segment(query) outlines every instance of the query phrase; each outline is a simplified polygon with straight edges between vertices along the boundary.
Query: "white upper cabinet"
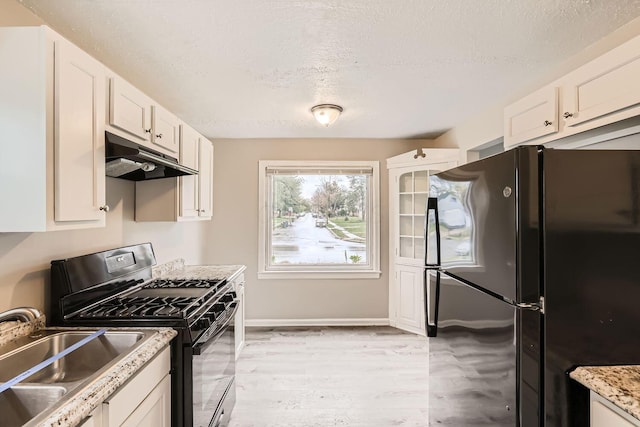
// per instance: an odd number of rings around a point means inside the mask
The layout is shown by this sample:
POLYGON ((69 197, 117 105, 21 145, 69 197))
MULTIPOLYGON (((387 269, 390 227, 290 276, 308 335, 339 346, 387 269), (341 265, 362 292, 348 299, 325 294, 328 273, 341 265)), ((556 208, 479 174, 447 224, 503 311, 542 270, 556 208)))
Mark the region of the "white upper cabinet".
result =
POLYGON ((124 80, 118 77, 111 77, 110 83, 109 124, 138 138, 140 143, 151 140, 151 108, 152 102, 150 98, 124 80))
POLYGON ((559 129, 558 120, 558 89, 554 87, 547 87, 537 91, 532 94, 505 108, 504 117, 504 145, 510 146, 548 135, 557 133, 559 129))
MULTIPOLYGON (((199 175, 188 175, 179 178, 180 192, 180 209, 179 216, 186 218, 197 218, 199 215, 199 175)), ((199 171, 199 152, 200 136, 195 130, 185 125, 181 125, 181 139, 180 162, 184 165, 199 171)))
POLYGON ((103 65, 75 46, 64 40, 55 40, 55 62, 54 115, 55 119, 54 150, 54 210, 56 222, 75 221, 99 222, 104 220, 104 210, 100 210, 105 201, 104 121, 105 95, 105 71, 103 65))
POLYGON ((212 191, 213 183, 213 172, 214 152, 212 142, 203 137, 200 139, 199 152, 199 159, 200 163, 199 176, 199 216, 202 218, 211 218, 213 205, 212 206, 213 195, 212 191))
MULTIPOLYGON (((613 50, 569 74, 563 87, 563 110, 562 115, 569 127, 588 126, 587 122, 616 113, 624 113, 625 110, 640 106, 640 36, 613 50)), ((634 115, 640 114, 637 108, 633 111, 629 111, 634 115)))
POLYGON ((165 150, 172 154, 176 158, 179 153, 179 135, 180 123, 178 118, 157 104, 152 107, 152 147, 161 151, 165 150))
POLYGON ((212 216, 213 152, 213 145, 210 141, 185 124, 180 124, 180 153, 179 160, 181 164, 198 170, 198 174, 178 177, 136 182, 135 220, 140 222, 153 221, 177 221, 210 220, 212 216))
POLYGON ((112 75, 110 79, 109 102, 109 122, 110 130, 126 138, 152 149, 178 159, 180 150, 179 129, 180 122, 178 118, 158 104, 141 91, 130 84, 119 76, 112 75))
POLYGON ((105 173, 104 150, 105 107, 106 103, 105 70, 101 64, 53 31, 44 27, 0 28, 0 62, 11 66, 0 67, 0 92, 3 100, 0 104, 0 146, 7 161, 3 167, 3 184, 0 189, 3 207, 0 211, 0 232, 37 231, 101 227, 105 226, 105 173))
POLYGON ((179 178, 180 219, 209 219, 212 215, 212 184, 213 162, 213 147, 211 142, 191 128, 183 124, 181 128, 181 151, 180 162, 183 164, 199 171, 198 175, 183 176, 179 178))
POLYGON ((637 36, 537 91, 506 107, 504 113, 504 140, 505 148, 521 144, 542 144, 640 115, 640 36, 637 36))

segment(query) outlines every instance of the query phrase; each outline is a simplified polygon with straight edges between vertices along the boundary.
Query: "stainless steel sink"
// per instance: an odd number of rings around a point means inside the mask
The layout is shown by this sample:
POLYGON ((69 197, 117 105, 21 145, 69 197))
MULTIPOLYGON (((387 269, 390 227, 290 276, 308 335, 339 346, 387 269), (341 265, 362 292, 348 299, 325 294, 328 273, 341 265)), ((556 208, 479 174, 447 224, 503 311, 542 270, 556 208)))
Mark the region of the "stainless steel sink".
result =
POLYGON ((9 427, 21 426, 60 400, 67 391, 65 387, 57 386, 18 386, 18 385, 0 394, 0 410, 1 418, 0 425, 9 427))
MULTIPOLYGON (((75 382, 84 379, 101 369, 111 361, 134 346, 145 334, 138 332, 108 332, 92 340, 45 368, 27 378, 22 382, 31 383, 43 383, 47 384, 75 382)), ((0 358, 0 382, 6 382, 23 372, 55 355, 61 351, 89 336, 93 332, 58 332, 48 336, 44 336, 32 343, 21 347, 12 353, 0 358)))
MULTIPOLYGON (((33 423, 44 415, 46 410, 58 407, 74 397, 75 392, 88 386, 104 372, 153 335, 156 331, 109 331, 76 349, 39 371, 31 375, 18 384, 0 394, 0 426, 20 426, 33 423)), ((6 382, 91 335, 96 330, 68 330, 52 328, 43 330, 31 336, 21 338, 0 349, 0 384, 6 382)))

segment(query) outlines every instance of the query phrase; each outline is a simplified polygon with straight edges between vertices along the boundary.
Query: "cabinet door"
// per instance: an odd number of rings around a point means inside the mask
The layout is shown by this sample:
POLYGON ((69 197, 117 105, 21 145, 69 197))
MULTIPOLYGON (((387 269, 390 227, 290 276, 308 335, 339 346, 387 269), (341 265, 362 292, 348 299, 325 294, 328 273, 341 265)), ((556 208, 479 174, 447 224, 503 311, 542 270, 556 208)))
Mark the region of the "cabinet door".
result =
POLYGON ((138 138, 143 141, 150 141, 151 135, 151 100, 143 93, 119 77, 110 78, 110 83, 109 124, 130 134, 138 138))
POLYGON ((103 427, 138 426, 170 426, 170 377, 169 373, 170 367, 170 349, 167 347, 131 378, 103 402, 102 409, 102 423, 103 427))
POLYGON ((97 406, 91 413, 91 414, 81 421, 78 427, 102 427, 102 406, 97 406))
MULTIPOLYGON (((180 216, 183 218, 195 218, 199 216, 199 178, 197 174, 179 177, 180 192, 180 216)), ((181 125, 180 146, 180 163, 197 170, 199 169, 199 153, 200 135, 191 128, 185 125, 181 125)))
POLYGON ((160 106, 154 105, 152 108, 152 126, 153 130, 152 135, 152 144, 161 151, 167 152, 175 157, 179 156, 179 121, 177 117, 160 106))
POLYGON ((212 143, 204 137, 200 138, 199 152, 200 166, 198 175, 199 179, 199 213, 200 217, 211 217, 212 213, 213 193, 212 195, 213 181, 213 169, 214 153, 212 143))
POLYGON ((610 401, 604 398, 595 392, 590 390, 590 427, 635 427, 640 426, 640 421, 610 401))
POLYGON ((428 170, 411 170, 399 173, 394 180, 396 195, 394 214, 395 220, 395 248, 396 262, 408 264, 422 265, 424 256, 424 227, 426 203, 428 198, 429 184, 428 170))
POLYGON ((55 70, 54 103, 55 117, 54 150, 54 221, 95 221, 104 220, 105 213, 99 209, 105 202, 104 119, 105 97, 105 70, 102 64, 95 60, 78 48, 63 40, 56 40, 55 45, 55 70))
POLYGON ((245 329, 244 325, 245 317, 245 306, 244 299, 245 295, 244 290, 244 274, 240 278, 236 279, 236 283, 235 287, 237 294, 237 298, 239 299, 238 308, 234 318, 234 329, 236 350, 235 355, 236 359, 237 359, 244 345, 245 335, 245 329))
POLYGON ((171 422, 171 384, 170 377, 168 374, 153 390, 126 420, 122 423, 121 427, 169 427, 171 422))
MULTIPOLYGON (((616 48, 569 74, 563 87, 563 114, 566 118, 566 126, 576 126, 592 120, 640 105, 640 51, 640 37, 636 37, 630 41, 616 48)), ((620 120, 620 116, 609 121, 620 120)))
POLYGON ((558 113, 558 89, 555 87, 547 87, 533 93, 511 105, 506 107, 504 113, 504 145, 508 147, 558 132, 559 128, 558 113))
POLYGON ((397 300, 396 326, 401 329, 420 334, 424 334, 424 298, 423 269, 419 267, 397 265, 395 275, 397 295, 396 302, 397 300))

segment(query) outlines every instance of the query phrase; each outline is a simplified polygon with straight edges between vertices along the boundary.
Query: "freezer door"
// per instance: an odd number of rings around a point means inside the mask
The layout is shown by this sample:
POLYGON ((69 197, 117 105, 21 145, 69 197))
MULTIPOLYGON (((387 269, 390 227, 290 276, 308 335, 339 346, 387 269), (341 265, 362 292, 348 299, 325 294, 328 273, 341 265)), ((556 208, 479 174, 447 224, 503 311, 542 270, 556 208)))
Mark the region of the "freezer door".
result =
POLYGON ((451 275, 513 301, 524 302, 537 301, 539 296, 539 210, 538 149, 534 147, 522 147, 436 174, 430 178, 430 205, 427 210, 426 266, 438 262, 442 270, 451 275), (437 206, 437 216, 433 211, 433 206, 437 206))
POLYGON ((437 335, 429 339, 429 426, 477 426, 512 427, 520 425, 517 404, 517 362, 519 341, 515 321, 517 312, 514 306, 472 288, 433 270, 430 282, 436 286, 429 298, 438 298, 431 304, 438 307, 437 313, 427 316, 437 328, 437 335))
POLYGON ((581 426, 589 423, 583 416, 589 412, 580 410, 588 404, 588 395, 576 388, 566 373, 578 366, 601 365, 634 365, 640 363, 640 267, 640 151, 547 150, 544 156, 545 208, 545 345, 545 399, 545 426, 581 426))

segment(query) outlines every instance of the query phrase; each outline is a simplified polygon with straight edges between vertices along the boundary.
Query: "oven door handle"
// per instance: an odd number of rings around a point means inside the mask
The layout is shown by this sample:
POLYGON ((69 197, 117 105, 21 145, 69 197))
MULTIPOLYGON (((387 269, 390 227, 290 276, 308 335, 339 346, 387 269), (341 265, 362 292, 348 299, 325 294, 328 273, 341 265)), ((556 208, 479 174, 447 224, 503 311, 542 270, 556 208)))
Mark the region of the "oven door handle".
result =
POLYGON ((207 331, 201 335, 192 347, 192 351, 193 355, 200 355, 205 349, 209 345, 216 341, 224 332, 229 325, 234 316, 237 311, 238 307, 239 299, 234 299, 230 304, 231 309, 227 311, 227 317, 222 325, 220 325, 213 329, 211 332, 207 331))

